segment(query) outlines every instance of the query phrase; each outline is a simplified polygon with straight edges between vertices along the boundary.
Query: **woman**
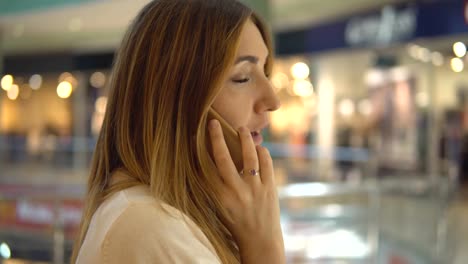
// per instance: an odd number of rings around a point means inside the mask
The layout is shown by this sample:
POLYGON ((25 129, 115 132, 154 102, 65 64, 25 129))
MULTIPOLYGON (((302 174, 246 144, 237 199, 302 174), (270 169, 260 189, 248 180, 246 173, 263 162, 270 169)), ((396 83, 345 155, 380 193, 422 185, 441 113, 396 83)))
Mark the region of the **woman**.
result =
POLYGON ((139 14, 126 34, 115 61, 106 114, 93 159, 81 227, 72 258, 73 263, 285 263, 285 258, 271 158, 267 150, 260 146, 262 139, 259 133, 268 123, 268 112, 278 109, 280 104, 267 77, 271 70, 273 50, 265 26, 251 10, 235 0, 160 0, 149 3, 139 14), (227 130, 224 121, 239 131, 240 142, 225 140, 227 130), (231 147, 237 143, 241 146, 241 167, 237 169, 234 160, 237 153, 231 147), (219 113, 218 120, 210 118, 209 113, 219 113))

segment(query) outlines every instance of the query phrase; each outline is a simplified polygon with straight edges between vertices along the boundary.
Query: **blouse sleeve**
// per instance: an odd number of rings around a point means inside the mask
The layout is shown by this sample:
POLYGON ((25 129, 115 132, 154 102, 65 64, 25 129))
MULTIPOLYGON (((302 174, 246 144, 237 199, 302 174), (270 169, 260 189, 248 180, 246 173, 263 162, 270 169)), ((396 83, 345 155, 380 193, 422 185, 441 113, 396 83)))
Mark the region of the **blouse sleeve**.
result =
POLYGON ((201 241, 200 237, 197 237, 181 218, 169 215, 160 209, 156 205, 140 204, 132 204, 116 219, 110 228, 101 246, 102 259, 104 264, 117 264, 124 263, 141 264, 158 263, 162 264, 183 263, 194 264, 198 263, 215 264, 221 263, 215 252, 207 247, 208 240, 204 237, 205 241, 201 241))

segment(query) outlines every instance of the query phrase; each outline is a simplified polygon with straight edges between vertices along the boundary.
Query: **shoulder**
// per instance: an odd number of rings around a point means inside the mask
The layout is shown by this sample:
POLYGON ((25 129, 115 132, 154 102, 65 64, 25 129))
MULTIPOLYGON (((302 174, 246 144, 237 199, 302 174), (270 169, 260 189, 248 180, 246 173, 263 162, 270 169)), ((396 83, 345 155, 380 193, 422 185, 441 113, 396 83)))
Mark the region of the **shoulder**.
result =
POLYGON ((106 235, 102 244, 101 250, 104 263, 153 263, 157 260, 158 263, 219 263, 215 253, 202 240, 193 233, 184 216, 181 212, 171 207, 161 203, 154 203, 132 202, 126 207, 113 223, 106 235))
POLYGON ((144 239, 153 239, 159 235, 167 234, 173 231, 177 231, 178 229, 172 230, 176 227, 179 227, 184 225, 182 218, 172 213, 170 214, 164 210, 162 204, 137 202, 128 204, 126 208, 119 215, 112 224, 106 235, 105 239, 122 235, 128 235, 124 238, 128 241, 138 242, 144 239))

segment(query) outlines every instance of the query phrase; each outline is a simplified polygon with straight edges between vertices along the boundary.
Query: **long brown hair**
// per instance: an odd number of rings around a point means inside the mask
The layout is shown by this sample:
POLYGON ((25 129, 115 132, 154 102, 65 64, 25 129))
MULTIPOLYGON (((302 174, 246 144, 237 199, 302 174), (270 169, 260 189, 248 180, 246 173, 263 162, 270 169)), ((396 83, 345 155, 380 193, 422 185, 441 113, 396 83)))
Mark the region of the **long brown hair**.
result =
POLYGON ((230 233, 220 220, 225 214, 217 192, 220 180, 216 173, 216 168, 207 148, 206 126, 208 110, 222 86, 227 71, 234 61, 243 25, 250 19, 257 25, 270 52, 265 71, 270 73, 273 53, 270 37, 264 25, 252 10, 235 0, 156 0, 146 5, 135 19, 125 35, 114 62, 107 109, 92 161, 83 216, 72 257, 72 263, 76 262, 77 255, 86 235, 92 216, 104 199, 120 190, 138 184, 147 184, 155 197, 184 212, 199 226, 212 244, 223 263, 239 263, 239 253, 230 233), (124 169, 132 180, 111 187, 109 183, 111 174, 119 169, 124 169))

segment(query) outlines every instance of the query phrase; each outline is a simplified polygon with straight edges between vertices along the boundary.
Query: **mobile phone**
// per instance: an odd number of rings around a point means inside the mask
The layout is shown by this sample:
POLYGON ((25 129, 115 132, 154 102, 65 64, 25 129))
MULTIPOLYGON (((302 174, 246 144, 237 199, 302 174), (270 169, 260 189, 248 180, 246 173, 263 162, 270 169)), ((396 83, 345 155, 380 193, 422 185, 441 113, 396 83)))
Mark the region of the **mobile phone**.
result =
MULTIPOLYGON (((226 144, 229 151, 234 164, 239 172, 243 169, 243 164, 242 149, 240 140, 238 132, 215 110, 212 108, 210 108, 208 114, 208 122, 213 119, 218 120, 221 126, 226 144)), ((210 146, 210 153, 212 156, 211 141, 209 138, 210 146)))

